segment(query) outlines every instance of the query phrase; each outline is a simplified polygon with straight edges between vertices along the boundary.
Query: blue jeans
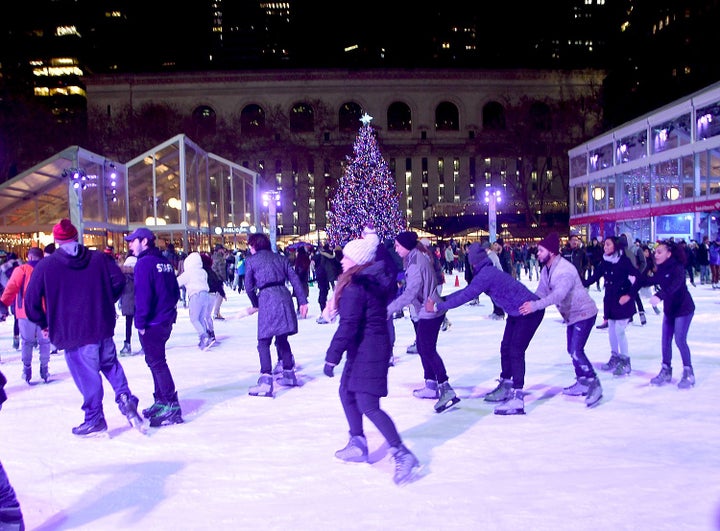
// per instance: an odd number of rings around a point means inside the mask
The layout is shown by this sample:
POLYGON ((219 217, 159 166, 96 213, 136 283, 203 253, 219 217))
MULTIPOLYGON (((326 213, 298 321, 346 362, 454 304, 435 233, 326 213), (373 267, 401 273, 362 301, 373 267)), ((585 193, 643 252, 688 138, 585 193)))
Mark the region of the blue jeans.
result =
POLYGON ((595 323, 596 315, 584 320, 580 321, 568 326, 566 331, 567 341, 567 349, 572 359, 576 377, 596 378, 596 374, 585 352, 585 346, 595 323))
POLYGON ((680 352, 681 358, 684 366, 691 367, 691 355, 687 340, 687 336, 690 324, 695 313, 691 313, 686 315, 674 317, 670 317, 665 314, 663 318, 662 331, 662 363, 671 368, 672 354, 672 340, 674 335, 676 345, 680 352))
POLYGON ((520 389, 524 388, 525 366, 525 354, 530 342, 543 319, 545 310, 544 309, 522 316, 513 316, 508 314, 501 344, 501 379, 512 379, 514 389, 520 389))
POLYGON ((121 394, 131 395, 127 380, 123 369, 117 358, 116 348, 112 337, 101 340, 99 343, 84 345, 75 349, 65 349, 65 356, 68 368, 77 387, 83 396, 82 408, 85 413, 85 422, 94 422, 104 418, 102 401, 104 393, 101 373, 105 376, 115 392, 115 401, 119 404, 119 398, 121 394))
POLYGON ((152 374, 154 385, 154 392, 156 401, 165 403, 169 403, 177 400, 175 385, 169 368, 167 364, 166 357, 165 347, 172 330, 172 324, 149 325, 145 330, 144 334, 140 334, 140 341, 145 354, 145 360, 152 374))

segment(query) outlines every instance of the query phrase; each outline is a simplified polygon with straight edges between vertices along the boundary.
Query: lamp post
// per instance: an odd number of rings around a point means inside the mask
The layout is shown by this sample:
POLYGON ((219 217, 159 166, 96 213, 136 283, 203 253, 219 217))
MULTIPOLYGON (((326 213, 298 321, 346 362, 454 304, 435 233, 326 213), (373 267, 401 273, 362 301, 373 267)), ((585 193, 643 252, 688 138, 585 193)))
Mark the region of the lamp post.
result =
POLYGON ((273 190, 263 193, 263 205, 268 208, 270 240, 272 249, 273 252, 277 252, 276 240, 277 232, 277 221, 276 217, 277 211, 277 207, 280 206, 280 192, 276 190, 273 190))
POLYGON ((492 244, 496 239, 497 229, 497 205, 501 200, 501 190, 493 188, 489 188, 485 190, 484 199, 488 206, 489 240, 492 244))

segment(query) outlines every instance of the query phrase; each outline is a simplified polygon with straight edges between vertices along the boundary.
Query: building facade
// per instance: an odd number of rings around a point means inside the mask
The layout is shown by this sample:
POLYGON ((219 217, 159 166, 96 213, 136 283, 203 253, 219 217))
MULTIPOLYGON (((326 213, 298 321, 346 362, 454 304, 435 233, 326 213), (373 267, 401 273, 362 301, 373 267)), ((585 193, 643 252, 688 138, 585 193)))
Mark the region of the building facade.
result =
POLYGON ((282 199, 277 222, 280 235, 311 233, 324 228, 333 193, 360 126, 359 117, 367 112, 377 133, 380 149, 394 174, 408 225, 441 233, 447 225, 459 229, 487 226, 487 206, 480 198, 489 186, 502 190, 505 200, 498 212, 498 222, 511 236, 526 235, 528 230, 557 222, 567 228, 567 149, 598 130, 601 114, 597 109, 602 71, 383 70, 305 70, 238 72, 198 72, 179 74, 98 75, 86 77, 90 120, 103 120, 161 103, 216 128, 223 122, 233 137, 234 152, 221 154, 260 174, 262 187, 280 191, 282 199))
POLYGON ((701 241, 704 236, 718 238, 718 219, 720 215, 720 83, 717 83, 595 138, 569 151, 570 175, 570 221, 573 228, 590 238, 628 233, 645 242, 669 238, 701 241))

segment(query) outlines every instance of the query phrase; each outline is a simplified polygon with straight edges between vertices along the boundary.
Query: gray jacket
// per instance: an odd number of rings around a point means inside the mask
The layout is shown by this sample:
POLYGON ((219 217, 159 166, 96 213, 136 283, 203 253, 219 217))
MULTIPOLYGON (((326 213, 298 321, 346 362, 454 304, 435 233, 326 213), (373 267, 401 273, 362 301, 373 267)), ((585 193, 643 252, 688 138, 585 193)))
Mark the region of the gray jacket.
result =
POLYGON ((426 319, 436 317, 440 314, 426 311, 424 306, 430 295, 436 293, 437 283, 435 272, 430 256, 415 248, 404 258, 406 286, 402 293, 388 305, 387 310, 388 319, 393 313, 401 311, 406 306, 410 306, 410 312, 412 320, 426 319))
POLYGON ((571 325, 597 315, 598 311, 597 306, 586 290, 574 265, 559 255, 556 255, 549 268, 546 266, 542 268, 538 287, 535 293, 541 299, 531 302, 532 311, 543 309, 551 305, 556 305, 565 323, 571 325))
POLYGON ((291 284, 296 292, 299 304, 307 304, 302 285, 297 275, 286 257, 268 250, 260 250, 255 254, 248 257, 246 263, 245 288, 253 306, 258 308, 258 340, 284 334, 294 335, 298 330, 298 322, 293 299, 286 285, 287 281, 291 284))

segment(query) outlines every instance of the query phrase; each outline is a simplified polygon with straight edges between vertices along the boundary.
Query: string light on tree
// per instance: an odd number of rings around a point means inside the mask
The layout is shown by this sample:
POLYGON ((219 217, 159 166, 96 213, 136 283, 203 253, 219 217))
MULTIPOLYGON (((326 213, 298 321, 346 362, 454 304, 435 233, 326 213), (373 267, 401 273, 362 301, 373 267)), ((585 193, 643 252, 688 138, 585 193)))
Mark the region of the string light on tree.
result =
POLYGON ((405 230, 406 224, 399 207, 399 195, 396 189, 395 182, 387 163, 380 152, 374 130, 370 125, 372 117, 365 112, 360 119, 362 123, 353 147, 354 157, 347 157, 347 164, 333 196, 326 229, 329 243, 333 246, 346 244, 350 240, 360 238, 364 226, 373 225, 381 241, 392 239, 400 232, 405 230))

